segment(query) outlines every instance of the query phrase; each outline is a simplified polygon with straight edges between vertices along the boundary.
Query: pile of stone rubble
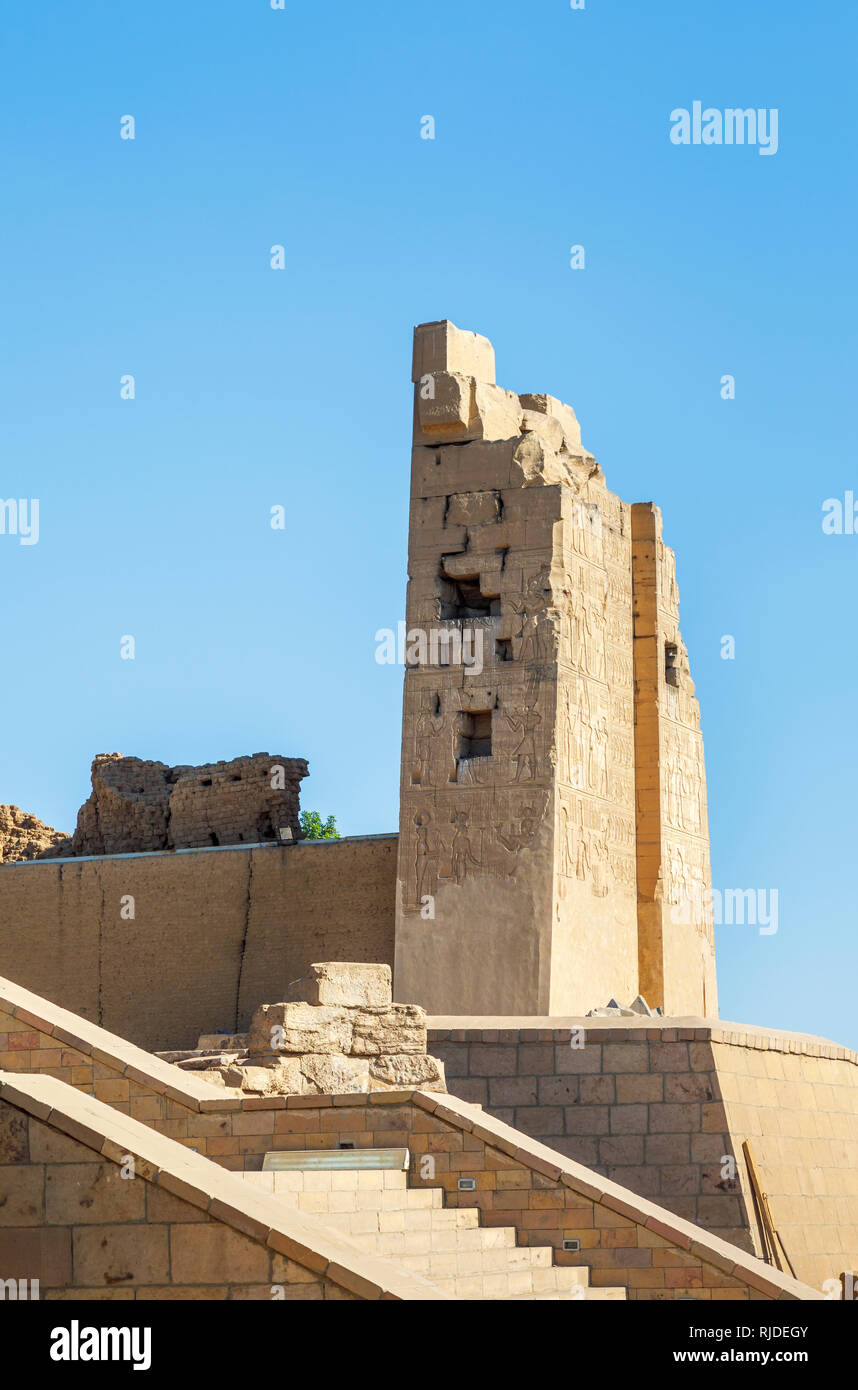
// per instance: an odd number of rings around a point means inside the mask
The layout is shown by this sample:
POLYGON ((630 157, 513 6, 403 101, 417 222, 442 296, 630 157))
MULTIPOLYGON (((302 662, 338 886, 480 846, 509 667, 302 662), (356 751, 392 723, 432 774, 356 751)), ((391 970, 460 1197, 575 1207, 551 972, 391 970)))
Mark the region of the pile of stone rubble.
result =
POLYGON ((639 994, 627 1008, 619 1005, 613 997, 606 1006, 597 1008, 589 1011, 586 1017, 659 1017, 663 1016, 662 1008, 651 1009, 643 997, 639 994))
POLYGON ((415 1088, 446 1091, 443 1063, 427 1054, 426 1013, 421 1007, 392 1003, 391 968, 385 965, 329 962, 311 965, 308 975, 291 988, 294 1000, 263 1005, 255 1012, 248 1034, 203 1035, 193 1051, 158 1053, 160 1057, 227 1089, 258 1095, 289 1094, 299 1095, 344 1094, 415 1088))

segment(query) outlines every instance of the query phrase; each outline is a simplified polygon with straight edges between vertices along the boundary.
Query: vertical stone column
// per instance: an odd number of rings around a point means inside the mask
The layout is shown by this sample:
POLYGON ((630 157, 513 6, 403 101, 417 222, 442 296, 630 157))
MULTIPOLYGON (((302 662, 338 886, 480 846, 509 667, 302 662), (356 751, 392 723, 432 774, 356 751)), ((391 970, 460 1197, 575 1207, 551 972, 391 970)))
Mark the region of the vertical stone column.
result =
POLYGON ((488 341, 443 322, 417 328, 414 353, 415 419, 409 544, 395 980, 397 996, 413 999, 435 1014, 497 1014, 582 1013, 616 993, 631 998, 637 993, 637 927, 634 840, 630 509, 609 491, 592 455, 582 448, 574 411, 548 395, 516 395, 494 384, 494 355, 488 341))
POLYGON ((650 502, 632 505, 632 577, 634 612, 635 754, 639 964, 640 990, 651 1006, 661 1005, 668 1015, 717 1016, 717 1005, 705 773, 698 704, 690 674, 687 652, 678 628, 679 606, 674 553, 663 543, 661 511, 650 502))

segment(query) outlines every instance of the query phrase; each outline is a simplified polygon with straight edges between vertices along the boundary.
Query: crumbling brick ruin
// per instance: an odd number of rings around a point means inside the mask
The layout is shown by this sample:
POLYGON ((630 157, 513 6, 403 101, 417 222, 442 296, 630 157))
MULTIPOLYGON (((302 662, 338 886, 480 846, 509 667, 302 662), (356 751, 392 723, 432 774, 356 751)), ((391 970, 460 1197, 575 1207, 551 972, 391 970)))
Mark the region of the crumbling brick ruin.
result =
POLYGON ((34 815, 23 811, 15 805, 0 805, 0 863, 12 863, 37 858, 44 852, 65 843, 68 838, 65 833, 46 825, 34 815))
POLYGON ((113 753, 98 755, 92 763, 92 794, 79 810, 75 834, 39 857, 64 857, 145 852, 262 842, 280 839, 280 828, 290 828, 293 839, 299 839, 299 788, 309 768, 305 760, 261 753, 206 765, 170 767, 161 763, 113 753))

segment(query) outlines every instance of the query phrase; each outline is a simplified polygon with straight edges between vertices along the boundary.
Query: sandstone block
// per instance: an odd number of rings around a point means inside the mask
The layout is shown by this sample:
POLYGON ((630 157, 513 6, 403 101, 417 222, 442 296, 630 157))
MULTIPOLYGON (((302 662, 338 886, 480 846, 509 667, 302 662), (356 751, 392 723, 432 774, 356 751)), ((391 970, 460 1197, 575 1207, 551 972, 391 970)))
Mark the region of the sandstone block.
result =
POLYGON ((369 1064, 369 1070, 372 1081, 370 1090, 416 1088, 446 1091, 443 1064, 436 1058, 426 1055, 400 1055, 377 1056, 369 1064))
POLYGON ((87 1163, 78 1164, 63 1163, 47 1166, 45 1177, 45 1219, 50 1226, 128 1221, 139 1221, 144 1215, 146 1182, 122 1179, 119 1168, 113 1163, 87 1163))
MULTIPOLYGON (((496 524, 500 518, 501 493, 497 490, 478 492, 453 494, 448 498, 445 522, 445 532, 451 525, 461 525, 468 527, 483 525, 496 524)), ((445 534, 445 547, 449 544, 445 534)))
POLYGON ((261 1006, 254 1014, 248 1036, 248 1052, 251 1057, 283 1053, 299 1054, 310 1053, 347 1054, 351 1049, 352 1019, 348 1009, 334 1006, 317 1006, 303 1002, 286 1002, 261 1006))
POLYGON ((388 1053, 425 1054, 427 1049, 426 1012, 418 1006, 394 1004, 384 1010, 363 1010, 355 1014, 350 1051, 353 1056, 373 1056, 388 1053))
POLYGON ((0 1165, 24 1163, 28 1160, 28 1115, 4 1103, 0 1103, 0 1165))
POLYGON ((518 397, 513 392, 477 380, 474 384, 474 406, 477 419, 472 437, 487 440, 501 440, 513 437, 519 434, 521 428, 522 412, 518 397))
POLYGON ((226 1085, 257 1095, 298 1094, 302 1093, 302 1079, 299 1060, 295 1058, 279 1059, 272 1066, 234 1065, 227 1070, 226 1085))
POLYGON ((415 438, 421 436, 426 441, 448 442, 466 438, 473 414, 472 396, 472 379, 455 373, 435 372, 422 386, 418 386, 415 397, 415 438))
MULTIPOLYGON (((123 1286, 168 1283, 170 1276, 167 1227, 127 1224, 77 1227, 73 1232, 74 1284, 88 1287, 123 1286)), ((188 1230, 197 1230, 197 1226, 189 1226, 188 1230)))
POLYGON ((535 412, 557 420, 569 442, 580 445, 581 439, 581 429, 573 408, 563 403, 553 396, 542 393, 533 394, 527 393, 519 396, 522 407, 529 412, 535 412))
POLYGON ((514 466, 518 468, 515 480, 519 486, 526 487, 542 484, 553 485, 567 480, 567 470, 556 453, 542 436, 532 432, 522 436, 514 454, 514 466))
POLYGON ((392 973, 389 965, 348 962, 327 962, 311 964, 308 978, 298 983, 297 997, 308 1004, 351 1007, 372 1006, 388 1007, 392 1001, 392 973))
POLYGON ((300 1058, 300 1066, 303 1080, 301 1093, 310 1095, 314 1094, 329 1095, 364 1093, 370 1089, 370 1075, 369 1064, 366 1059, 324 1054, 310 1055, 300 1058))
POLYGON ((234 1284, 268 1279, 270 1263, 270 1250, 239 1232, 215 1222, 175 1225, 170 1228, 170 1242, 173 1281, 178 1284, 217 1284, 226 1278, 234 1284))
POLYGON ((559 421, 555 417, 526 409, 522 412, 521 429, 522 433, 534 432, 544 439, 551 449, 559 451, 562 446, 564 437, 563 429, 559 421))
POLYGON ((449 372, 436 372, 415 392, 415 442, 428 444, 479 441, 498 441, 517 437, 520 433, 522 413, 516 394, 497 386, 449 372))
POLYGON ((495 383, 495 359, 492 344, 486 337, 470 331, 457 329, 448 319, 416 326, 414 332, 412 380, 417 383, 426 375, 440 371, 457 373, 490 383, 495 383))

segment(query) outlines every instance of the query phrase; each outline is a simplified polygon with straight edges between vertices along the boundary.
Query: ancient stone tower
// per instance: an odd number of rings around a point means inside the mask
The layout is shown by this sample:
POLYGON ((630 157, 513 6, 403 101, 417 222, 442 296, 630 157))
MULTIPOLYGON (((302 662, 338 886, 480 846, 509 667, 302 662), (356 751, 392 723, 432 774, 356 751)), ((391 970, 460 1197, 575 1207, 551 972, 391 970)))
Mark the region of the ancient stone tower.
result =
POLYGON ((608 490, 600 467, 584 448, 574 410, 548 395, 517 395, 495 384, 493 348, 487 339, 441 320, 415 329, 413 375, 415 390, 395 973, 397 997, 418 1001, 434 1014, 580 1015, 614 997, 626 1005, 638 993, 671 1015, 717 1015, 704 761, 698 707, 679 628, 674 556, 662 541, 660 511, 650 503, 629 505, 608 490))

